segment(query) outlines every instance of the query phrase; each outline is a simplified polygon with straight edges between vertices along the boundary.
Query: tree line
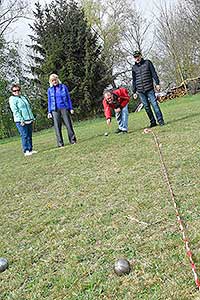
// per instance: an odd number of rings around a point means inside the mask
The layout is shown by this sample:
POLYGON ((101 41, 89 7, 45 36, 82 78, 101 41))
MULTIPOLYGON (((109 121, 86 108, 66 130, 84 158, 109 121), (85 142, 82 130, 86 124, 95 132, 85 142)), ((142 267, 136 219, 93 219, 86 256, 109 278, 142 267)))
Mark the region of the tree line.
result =
MULTIPOLYGON (((143 11, 131 0, 81 0, 77 1, 71 0, 58 0, 42 6, 40 2, 36 2, 32 13, 29 7, 29 1, 13 0, 2 0, 0 4, 0 65, 1 69, 0 80, 0 138, 11 136, 16 133, 8 103, 10 85, 17 82, 22 85, 23 91, 30 99, 36 118, 36 129, 40 130, 51 125, 47 119, 47 97, 46 92, 49 84, 48 79, 51 73, 58 74, 62 82, 68 86, 76 113, 75 118, 79 120, 98 116, 102 114, 102 92, 107 86, 117 87, 121 85, 128 87, 131 94, 131 67, 133 63, 132 53, 136 49, 141 50, 144 56, 152 59, 158 70, 163 89, 171 85, 178 85, 186 79, 199 76, 199 65, 200 54, 199 50, 200 38, 200 3, 195 0, 186 0, 178 1, 170 6, 164 1, 155 7, 155 14, 148 18, 145 17, 147 12, 143 11), (12 25, 21 18, 34 19, 30 24, 30 41, 26 47, 26 60, 20 50, 20 43, 9 40, 6 34, 12 25)), ((131 101, 132 109, 135 104, 131 101)))

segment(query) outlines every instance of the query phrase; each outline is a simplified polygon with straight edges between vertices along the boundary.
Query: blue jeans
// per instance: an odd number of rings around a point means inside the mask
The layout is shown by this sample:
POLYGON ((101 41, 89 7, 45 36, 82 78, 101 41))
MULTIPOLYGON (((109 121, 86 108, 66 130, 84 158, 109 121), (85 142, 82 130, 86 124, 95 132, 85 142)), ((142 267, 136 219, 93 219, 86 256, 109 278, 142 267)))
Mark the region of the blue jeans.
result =
POLYGON ((32 123, 30 124, 26 124, 23 126, 19 123, 21 122, 16 122, 16 126, 18 130, 21 137, 22 148, 24 153, 27 151, 32 151, 32 123))
POLYGON ((123 107, 119 113, 115 113, 115 115, 118 125, 119 129, 123 131, 127 131, 128 129, 128 104, 124 107, 123 107))
POLYGON ((142 103, 143 103, 145 110, 150 120, 151 125, 152 124, 156 124, 156 121, 152 111, 151 106, 152 105, 156 118, 159 124, 164 124, 163 116, 158 104, 155 94, 154 90, 150 90, 150 91, 142 93, 140 92, 138 93, 142 103))

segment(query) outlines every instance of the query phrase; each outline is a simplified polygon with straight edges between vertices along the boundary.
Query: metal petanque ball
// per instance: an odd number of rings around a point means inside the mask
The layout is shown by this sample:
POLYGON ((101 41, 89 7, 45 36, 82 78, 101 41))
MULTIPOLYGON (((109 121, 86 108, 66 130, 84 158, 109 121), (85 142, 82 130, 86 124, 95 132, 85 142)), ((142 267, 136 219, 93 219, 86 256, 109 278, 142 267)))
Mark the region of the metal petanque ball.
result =
POLYGON ((127 274, 129 274, 131 270, 131 267, 129 261, 123 258, 118 259, 115 263, 114 268, 115 273, 120 276, 127 274))
POLYGON ((5 271, 8 267, 8 260, 4 258, 0 258, 0 272, 1 272, 5 271))
POLYGON ((107 136, 108 136, 108 132, 105 132, 104 135, 107 136))

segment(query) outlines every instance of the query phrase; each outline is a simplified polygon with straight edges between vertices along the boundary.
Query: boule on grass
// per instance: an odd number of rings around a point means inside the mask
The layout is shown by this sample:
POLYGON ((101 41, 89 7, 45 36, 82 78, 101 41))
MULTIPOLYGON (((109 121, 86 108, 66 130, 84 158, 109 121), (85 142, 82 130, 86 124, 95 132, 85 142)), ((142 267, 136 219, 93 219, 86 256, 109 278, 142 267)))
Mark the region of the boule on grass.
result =
POLYGON ((4 258, 0 258, 0 272, 4 272, 8 267, 9 263, 8 265, 8 260, 4 258))
POLYGON ((117 260, 114 265, 114 269, 115 273, 119 276, 125 275, 130 273, 131 269, 131 266, 128 260, 124 258, 121 258, 117 260))

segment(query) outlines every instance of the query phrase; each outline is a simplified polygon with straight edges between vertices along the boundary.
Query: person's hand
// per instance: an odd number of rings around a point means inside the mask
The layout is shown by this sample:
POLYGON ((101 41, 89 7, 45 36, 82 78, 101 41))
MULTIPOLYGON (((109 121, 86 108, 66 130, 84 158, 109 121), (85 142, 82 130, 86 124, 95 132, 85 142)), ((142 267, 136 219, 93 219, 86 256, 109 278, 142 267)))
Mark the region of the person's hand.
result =
POLYGON ((24 121, 21 121, 20 124, 22 126, 26 125, 25 124, 24 121))
POLYGON ((50 113, 49 112, 47 116, 49 120, 50 119, 52 118, 52 114, 50 113))
POLYGON ((111 124, 111 119, 107 119, 106 122, 109 127, 111 124))
POLYGON ((156 85, 156 87, 155 87, 157 92, 161 91, 160 90, 160 85, 156 85))
POLYGON ((71 112, 69 113, 74 114, 74 110, 73 109, 69 111, 71 112))
POLYGON ((137 99, 138 95, 137 93, 134 93, 133 96, 134 99, 137 99))
POLYGON ((119 113, 121 110, 120 106, 119 108, 114 109, 115 111, 115 113, 119 113))

